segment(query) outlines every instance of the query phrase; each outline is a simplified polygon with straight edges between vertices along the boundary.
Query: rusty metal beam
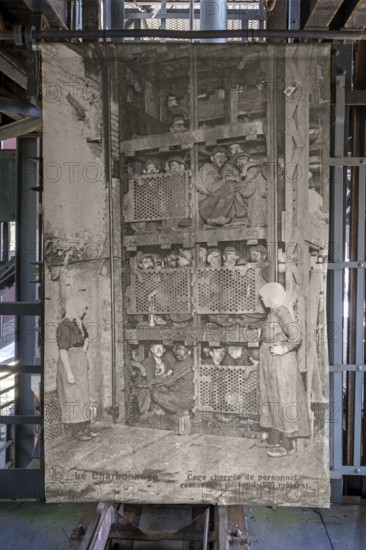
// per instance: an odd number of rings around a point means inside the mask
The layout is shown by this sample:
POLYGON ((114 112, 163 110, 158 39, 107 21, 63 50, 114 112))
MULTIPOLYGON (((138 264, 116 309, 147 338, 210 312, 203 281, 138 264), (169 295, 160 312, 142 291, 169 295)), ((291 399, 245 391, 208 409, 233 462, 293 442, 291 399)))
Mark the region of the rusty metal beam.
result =
POLYGON ((340 7, 343 3, 343 0, 313 0, 310 7, 310 13, 308 18, 304 26, 305 29, 323 29, 328 28, 333 18, 340 7))
POLYGON ((14 57, 8 53, 6 49, 0 46, 0 71, 13 80, 20 86, 26 90, 27 84, 27 79, 25 67, 14 57))
POLYGON ((366 106, 366 90, 354 90, 346 92, 345 101, 346 105, 361 106, 366 106))
POLYGON ((366 29, 366 0, 358 0, 358 1, 352 12, 345 23, 343 27, 350 30, 353 29, 366 29))
MULTIPOLYGON (((67 0, 23 0, 23 1, 32 13, 42 14, 45 17, 52 28, 67 29, 66 21, 67 19, 67 0)), ((94 3, 96 0, 88 0, 87 3, 94 3)))

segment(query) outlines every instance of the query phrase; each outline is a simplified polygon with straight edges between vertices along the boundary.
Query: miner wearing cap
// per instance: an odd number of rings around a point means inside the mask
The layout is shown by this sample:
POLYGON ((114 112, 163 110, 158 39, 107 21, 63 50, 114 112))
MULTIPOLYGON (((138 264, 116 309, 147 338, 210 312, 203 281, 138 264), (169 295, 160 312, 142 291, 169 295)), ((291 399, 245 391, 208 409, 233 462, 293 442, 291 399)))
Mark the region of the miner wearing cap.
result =
POLYGON ((143 254, 140 258, 139 260, 138 267, 143 270, 153 269, 155 266, 154 256, 151 254, 143 254))
POLYGON ((173 347, 173 354, 175 361, 173 375, 165 379, 161 385, 152 386, 151 391, 151 396, 152 402, 159 406, 165 413, 173 415, 180 414, 191 410, 194 405, 194 364, 191 350, 182 344, 178 344, 173 347))
POLYGON ((209 163, 204 163, 198 171, 196 189, 200 193, 199 204, 199 212, 203 221, 209 225, 220 226, 227 224, 234 218, 235 212, 233 209, 233 203, 236 185, 240 180, 240 174, 238 169, 234 164, 229 161, 225 148, 221 147, 215 147, 211 154, 209 163))
POLYGON ((243 152, 242 146, 240 143, 236 142, 234 143, 233 143, 228 146, 230 157, 233 158, 237 155, 243 152))
POLYGON ((220 268, 222 264, 222 259, 220 250, 217 248, 213 248, 209 250, 208 249, 206 260, 210 267, 215 268, 220 268))
POLYGON ((266 226, 267 224, 267 177, 264 175, 265 171, 261 164, 260 160, 255 160, 245 153, 240 153, 232 160, 239 169, 241 177, 244 184, 246 200, 248 211, 248 216, 251 227, 266 226))
POLYGON ((171 124, 169 128, 170 132, 174 134, 184 132, 187 130, 185 126, 185 120, 183 115, 179 114, 174 114, 176 115, 173 115, 171 124))
POLYGON ((168 166, 169 172, 172 173, 183 172, 185 169, 185 164, 184 160, 180 157, 179 156, 175 156, 169 160, 167 164, 168 166))
POLYGON ((160 163, 157 159, 153 158, 146 160, 143 166, 143 174, 156 174, 160 173, 160 163))
POLYGON ((224 263, 224 267, 231 269, 231 268, 235 267, 236 264, 239 259, 239 255, 237 249, 233 246, 226 246, 224 249, 223 257, 224 263))
MULTIPOLYGON (((247 153, 239 152, 229 161, 224 148, 218 147, 213 150, 211 158, 211 164, 204 164, 198 174, 198 181, 197 190, 202 195, 199 201, 199 211, 202 219, 210 225, 216 225, 220 226, 231 222, 243 225, 249 225, 250 221, 248 214, 249 206, 249 199, 256 191, 255 182, 249 181, 242 173, 243 168, 242 163, 250 166, 257 165, 247 153)), ((238 151, 237 147, 231 149, 238 151)), ((241 144, 232 144, 236 146, 241 144)), ((244 169, 247 170, 248 166, 244 169)))

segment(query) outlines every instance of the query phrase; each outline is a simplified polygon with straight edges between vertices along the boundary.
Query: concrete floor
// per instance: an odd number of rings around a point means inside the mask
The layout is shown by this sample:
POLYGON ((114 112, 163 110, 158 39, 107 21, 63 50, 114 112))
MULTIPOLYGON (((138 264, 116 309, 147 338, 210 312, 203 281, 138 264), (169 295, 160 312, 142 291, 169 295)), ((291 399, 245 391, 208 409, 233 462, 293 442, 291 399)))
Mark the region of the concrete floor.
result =
POLYGON ((280 508, 274 509, 267 507, 246 508, 250 545, 250 550, 308 550, 313 548, 317 550, 362 550, 366 548, 366 506, 336 505, 327 510, 320 510, 305 508, 280 508))
POLYGON ((86 506, 85 503, 48 504, 37 502, 1 502, 0 507, 0 548, 4 550, 19 550, 23 548, 30 550, 63 550, 75 548, 72 538, 73 532, 78 525, 86 506))

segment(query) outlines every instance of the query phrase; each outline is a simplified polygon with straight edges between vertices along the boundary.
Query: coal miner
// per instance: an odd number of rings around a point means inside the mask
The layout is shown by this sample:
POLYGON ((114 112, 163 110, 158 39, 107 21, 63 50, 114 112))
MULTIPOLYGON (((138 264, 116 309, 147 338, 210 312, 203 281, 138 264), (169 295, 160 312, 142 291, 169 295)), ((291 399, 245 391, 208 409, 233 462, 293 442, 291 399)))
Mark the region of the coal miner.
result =
POLYGON ((201 196, 199 199, 199 212, 202 220, 209 225, 216 226, 222 226, 232 222, 245 225, 248 225, 248 196, 253 193, 255 189, 250 189, 249 195, 247 186, 240 176, 240 171, 233 161, 229 160, 226 151, 223 147, 216 147, 212 152, 210 159, 211 163, 205 163, 200 169, 198 173, 196 187, 201 196))
POLYGON ((161 384, 151 387, 151 398, 152 402, 159 406, 165 413, 173 415, 178 414, 182 414, 192 409, 194 405, 194 386, 193 382, 194 372, 194 365, 191 350, 182 344, 178 344, 173 347, 173 355, 175 359, 174 371, 173 375, 165 379, 161 384))

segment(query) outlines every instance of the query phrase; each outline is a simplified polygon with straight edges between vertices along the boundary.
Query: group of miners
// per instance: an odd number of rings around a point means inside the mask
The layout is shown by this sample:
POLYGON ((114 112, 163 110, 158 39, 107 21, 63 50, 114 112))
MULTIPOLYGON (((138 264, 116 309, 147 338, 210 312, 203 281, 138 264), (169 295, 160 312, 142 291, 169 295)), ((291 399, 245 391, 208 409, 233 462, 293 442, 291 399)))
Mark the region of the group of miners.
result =
POLYGON ((150 415, 179 415, 190 412, 194 405, 194 363, 191 349, 182 344, 175 344, 169 352, 164 345, 159 343, 150 344, 148 356, 140 361, 136 347, 132 349, 128 368, 130 376, 132 394, 136 399, 138 406, 138 416, 142 420, 150 415))
MULTIPOLYGON (((195 179, 194 185, 198 194, 198 205, 201 225, 217 227, 235 224, 254 227, 267 226, 267 177, 263 166, 266 159, 255 159, 249 154, 244 151, 241 142, 235 142, 226 147, 220 146, 216 147, 208 154, 210 159, 200 166, 195 179)), ((174 156, 164 162, 152 157, 146 160, 142 166, 137 161, 132 161, 127 164, 127 176, 131 178, 135 175, 151 175, 163 173, 176 173, 183 172, 188 169, 186 157, 180 156, 174 156)))
MULTIPOLYGON (((267 250, 265 246, 261 244, 254 244, 246 247, 244 254, 240 254, 237 246, 233 245, 226 245, 222 250, 218 247, 206 247, 200 244, 198 267, 225 268, 231 269, 236 266, 258 267, 263 269, 268 267, 267 254, 267 250)), ((138 267, 143 271, 151 269, 187 267, 192 266, 193 260, 192 249, 177 248, 164 255, 156 253, 145 253, 140 256, 138 262, 138 267)))
MULTIPOLYGON (((187 413, 191 413, 194 406, 194 364, 192 350, 182 343, 176 344, 169 351, 163 344, 154 343, 149 346, 149 352, 146 358, 139 360, 137 348, 132 348, 128 366, 132 395, 134 395, 138 405, 139 420, 143 420, 153 415, 181 415, 187 413)), ((253 350, 249 353, 247 349, 240 345, 228 345, 230 346, 202 347, 202 353, 201 364, 236 366, 244 366, 258 367, 258 355, 257 350, 253 350)))

